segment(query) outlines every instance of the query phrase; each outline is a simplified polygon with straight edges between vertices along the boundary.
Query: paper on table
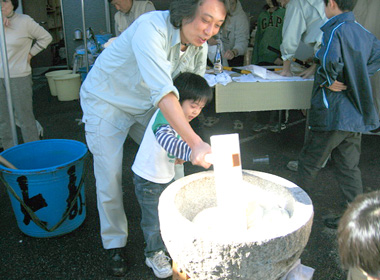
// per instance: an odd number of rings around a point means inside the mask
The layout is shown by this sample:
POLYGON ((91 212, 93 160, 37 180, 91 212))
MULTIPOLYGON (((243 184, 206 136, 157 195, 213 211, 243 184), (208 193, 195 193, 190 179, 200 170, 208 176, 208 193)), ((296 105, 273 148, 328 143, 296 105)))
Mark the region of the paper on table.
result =
POLYGON ((270 71, 263 67, 255 65, 249 65, 244 67, 244 69, 251 71, 252 75, 254 78, 244 78, 239 80, 235 79, 234 80, 234 81, 239 82, 258 82, 256 81, 263 82, 284 81, 300 81, 313 80, 313 78, 307 79, 298 76, 286 77, 282 76, 276 73, 277 72, 270 71))
POLYGON ((248 69, 252 74, 261 78, 266 79, 267 77, 267 70, 266 68, 255 65, 249 65, 245 67, 247 71, 248 69))
POLYGON ((250 74, 245 74, 247 75, 242 75, 237 77, 233 77, 232 80, 235 82, 257 82, 262 79, 260 79, 250 74))

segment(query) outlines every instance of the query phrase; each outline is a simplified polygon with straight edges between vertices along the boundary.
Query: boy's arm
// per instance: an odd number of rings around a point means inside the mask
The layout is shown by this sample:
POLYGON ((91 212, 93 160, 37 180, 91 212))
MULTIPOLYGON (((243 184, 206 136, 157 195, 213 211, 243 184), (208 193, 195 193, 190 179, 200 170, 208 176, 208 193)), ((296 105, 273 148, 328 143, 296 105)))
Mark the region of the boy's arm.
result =
POLYGON ((168 125, 161 125, 155 132, 155 136, 159 144, 168 152, 176 157, 185 161, 190 161, 191 149, 188 144, 181 139, 177 138, 174 129, 168 125))

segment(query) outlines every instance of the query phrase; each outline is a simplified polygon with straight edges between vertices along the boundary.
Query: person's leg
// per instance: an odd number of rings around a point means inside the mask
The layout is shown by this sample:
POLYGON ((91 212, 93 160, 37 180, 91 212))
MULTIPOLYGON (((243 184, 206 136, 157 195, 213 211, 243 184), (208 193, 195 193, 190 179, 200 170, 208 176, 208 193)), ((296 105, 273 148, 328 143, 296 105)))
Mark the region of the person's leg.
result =
POLYGON ((135 174, 133 176, 133 180, 135 187, 135 193, 141 209, 141 227, 143 232, 146 245, 144 252, 146 257, 151 257, 155 252, 160 251, 167 251, 162 239, 160 232, 160 228, 158 212, 158 208, 159 198, 161 194, 167 186, 167 184, 159 184, 148 181, 135 174))
POLYGON ((13 146, 14 146, 12 135, 10 120, 10 118, 8 108, 8 104, 5 87, 4 83, 4 79, 0 79, 0 137, 2 141, 2 148, 7 149, 13 146))
POLYGON ((332 149, 337 145, 333 132, 328 132, 310 131, 310 134, 305 142, 303 147, 299 156, 298 172, 297 177, 297 184, 302 188, 308 189, 310 192, 315 179, 322 167, 324 163, 330 154, 332 149))
POLYGON ((100 221, 102 242, 105 249, 120 248, 125 246, 127 242, 128 232, 128 226, 123 204, 123 195, 121 182, 122 172, 123 145, 125 141, 128 131, 121 131, 107 122, 94 115, 88 115, 83 117, 83 121, 85 125, 86 139, 88 147, 93 155, 94 165, 94 172, 96 181, 97 195, 97 202, 100 221))
POLYGON ((161 237, 158 210, 159 197, 163 191, 164 191, 168 184, 159 184, 148 181, 134 174, 133 179, 135 186, 135 193, 141 209, 141 226, 146 244, 144 251, 144 254, 146 258, 145 262, 148 267, 152 268, 155 275, 159 278, 166 278, 172 275, 172 267, 170 263, 170 258, 166 256, 166 248, 161 237))
POLYGON ((341 132, 346 135, 345 139, 343 140, 337 148, 333 150, 332 154, 332 158, 336 171, 335 175, 339 183, 339 186, 343 193, 347 202, 352 202, 356 196, 363 193, 363 188, 362 183, 361 172, 358 166, 360 158, 361 150, 361 133, 345 132, 341 132))
POLYGON ((10 81, 12 96, 13 107, 18 120, 24 143, 40 140, 35 118, 33 111, 33 93, 32 86, 33 84, 31 75, 27 76, 18 78, 11 78, 10 81))
POLYGON ((272 111, 257 111, 253 113, 255 113, 254 122, 252 126, 252 130, 256 132, 261 132, 259 131, 265 130, 269 128, 269 124, 270 112, 272 111))

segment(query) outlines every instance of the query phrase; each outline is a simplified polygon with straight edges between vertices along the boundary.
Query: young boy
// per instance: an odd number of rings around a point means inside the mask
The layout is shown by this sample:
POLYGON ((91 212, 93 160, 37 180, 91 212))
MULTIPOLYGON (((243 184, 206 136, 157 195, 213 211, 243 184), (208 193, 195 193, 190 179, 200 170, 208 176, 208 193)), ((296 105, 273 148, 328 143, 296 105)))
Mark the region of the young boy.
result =
MULTIPOLYGON (((161 238, 158 211, 158 204, 160 195, 169 184, 173 181, 175 164, 190 160, 191 154, 191 149, 180 137, 176 131, 171 127, 159 109, 158 109, 150 121, 145 132, 144 137, 138 151, 132 168, 134 175, 135 192, 140 205, 142 214, 141 225, 146 243, 146 247, 144 251, 146 258, 146 265, 152 268, 155 275, 159 278, 166 278, 173 274, 169 259, 165 254, 166 248, 161 238)), ((178 89, 180 97, 180 102, 184 115, 189 122, 198 116, 205 105, 212 100, 212 92, 205 79, 198 75, 190 73, 181 73, 174 81, 174 86, 178 89)))
MULTIPOLYGON (((310 135, 304 145, 299 158, 298 185, 304 188, 312 195, 312 183, 330 154, 337 171, 335 174, 340 188, 344 195, 346 202, 352 202, 356 196, 363 192, 360 170, 358 166, 360 157, 361 139, 361 133, 369 131, 379 127, 379 119, 375 108, 371 90, 371 85, 369 76, 380 70, 380 41, 372 34, 355 21, 352 11, 355 5, 356 0, 325 0, 325 15, 330 19, 320 28, 323 32, 322 45, 316 56, 320 64, 315 75, 314 84, 309 115, 310 135)), ((337 228, 340 215, 323 220, 326 226, 332 228, 337 228)))
POLYGON ((349 270, 349 272, 347 280, 380 280, 380 221, 380 191, 375 191, 370 193, 359 195, 347 209, 339 222, 338 233, 339 252, 343 266, 349 270))

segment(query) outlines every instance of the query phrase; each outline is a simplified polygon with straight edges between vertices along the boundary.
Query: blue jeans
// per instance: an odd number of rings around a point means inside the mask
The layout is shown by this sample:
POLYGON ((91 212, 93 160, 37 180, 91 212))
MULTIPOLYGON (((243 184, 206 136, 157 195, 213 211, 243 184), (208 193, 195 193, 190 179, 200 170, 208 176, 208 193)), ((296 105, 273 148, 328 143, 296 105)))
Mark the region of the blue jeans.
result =
POLYGON ((153 183, 153 182, 146 180, 135 174, 133 174, 133 180, 135 187, 135 193, 141 209, 141 227, 143 232, 146 245, 144 252, 146 257, 150 257, 156 252, 161 250, 166 251, 166 248, 163 242, 160 232, 160 227, 158 213, 158 208, 159 198, 161 194, 165 189, 171 182, 164 184, 153 183))

